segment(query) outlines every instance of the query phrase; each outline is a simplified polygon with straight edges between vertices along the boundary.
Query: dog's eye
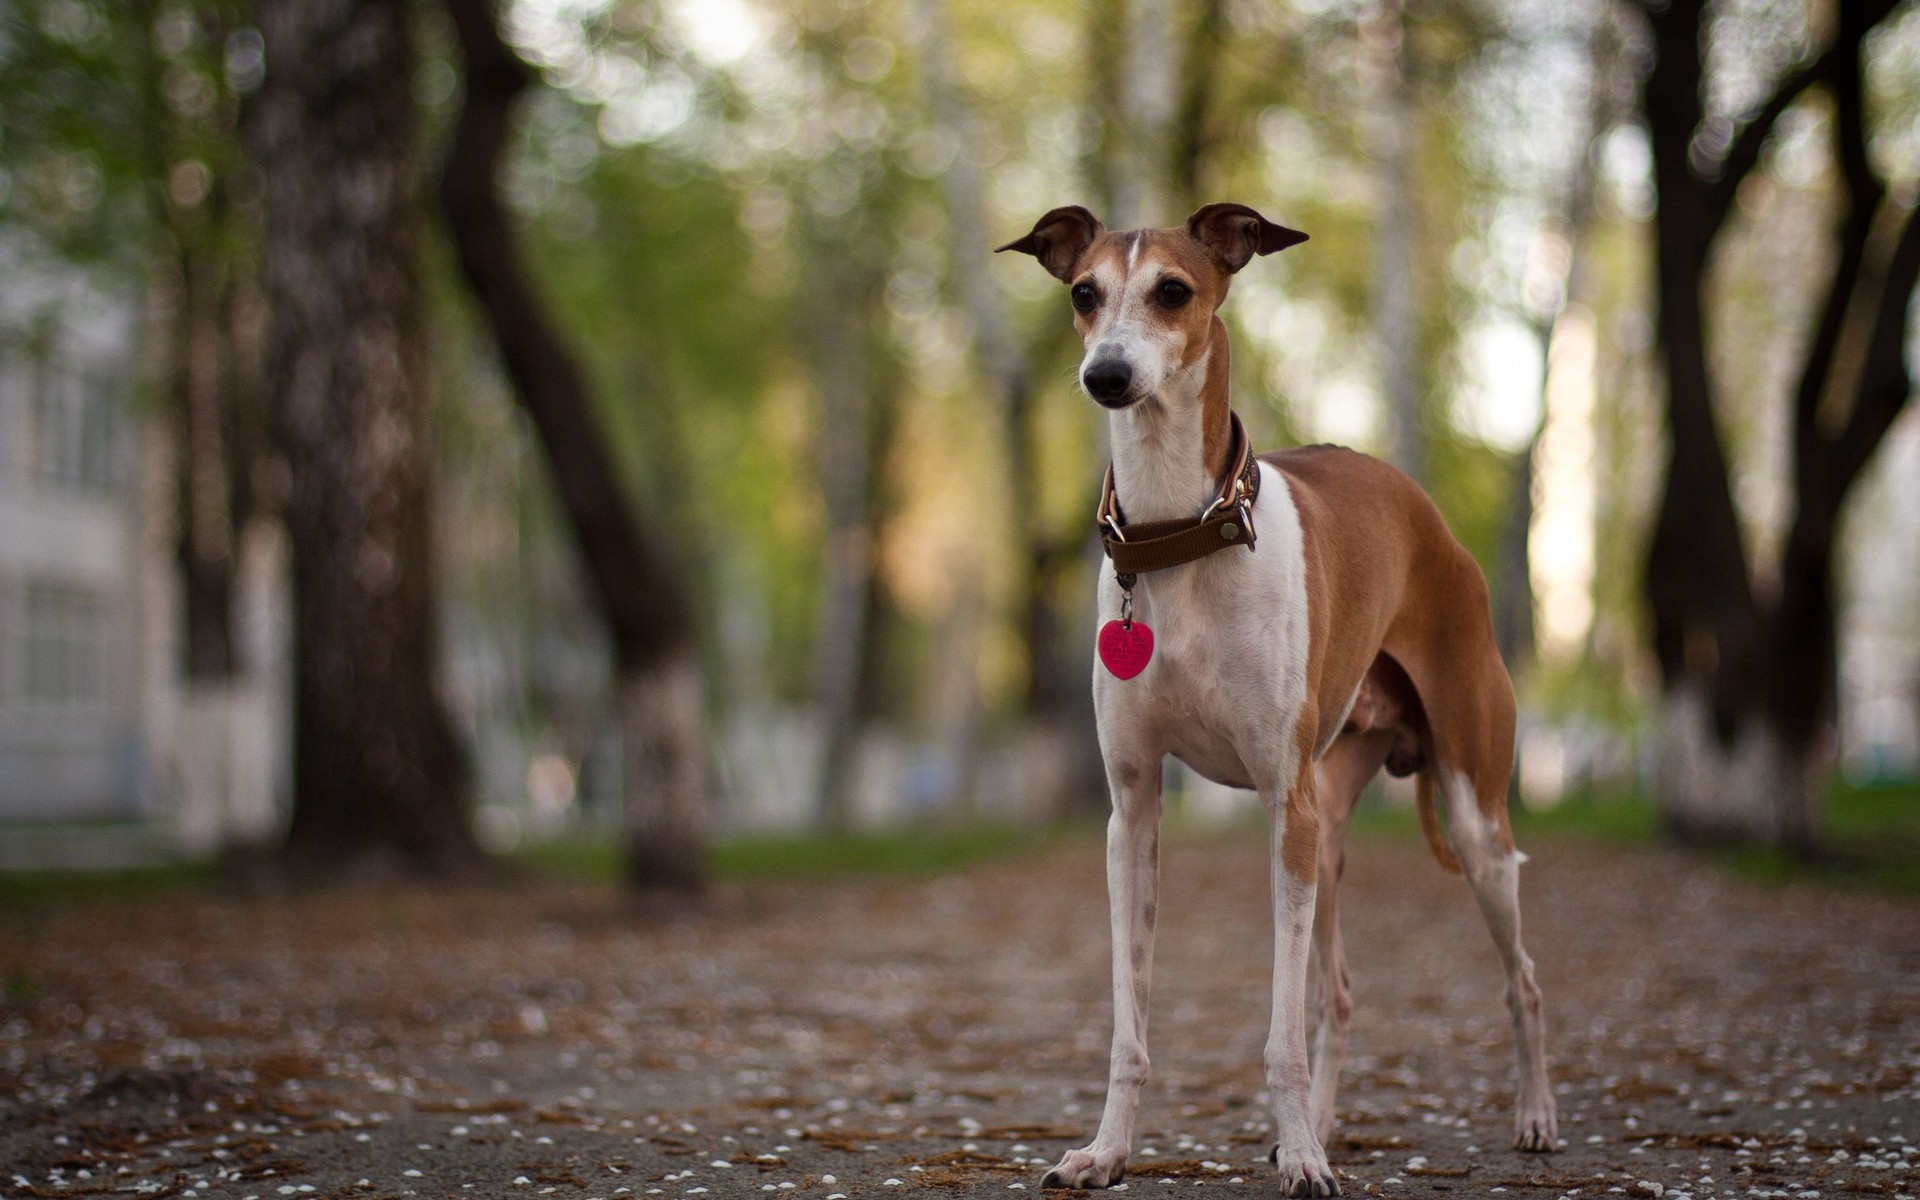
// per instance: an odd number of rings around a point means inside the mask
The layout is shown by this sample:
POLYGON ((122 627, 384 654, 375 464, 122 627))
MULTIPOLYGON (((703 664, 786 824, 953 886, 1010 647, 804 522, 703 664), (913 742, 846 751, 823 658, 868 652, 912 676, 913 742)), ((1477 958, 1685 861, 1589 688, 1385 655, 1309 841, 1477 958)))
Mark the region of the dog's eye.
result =
POLYGON ((1081 283, 1074 286, 1071 290, 1071 301, 1075 309, 1083 313, 1090 313, 1097 305, 1097 294, 1095 288, 1089 283, 1081 283))
POLYGON ((1156 298, 1159 304, 1168 309, 1178 308, 1185 304, 1192 298, 1193 292, 1189 286, 1178 280, 1170 279, 1161 283, 1156 290, 1156 298))

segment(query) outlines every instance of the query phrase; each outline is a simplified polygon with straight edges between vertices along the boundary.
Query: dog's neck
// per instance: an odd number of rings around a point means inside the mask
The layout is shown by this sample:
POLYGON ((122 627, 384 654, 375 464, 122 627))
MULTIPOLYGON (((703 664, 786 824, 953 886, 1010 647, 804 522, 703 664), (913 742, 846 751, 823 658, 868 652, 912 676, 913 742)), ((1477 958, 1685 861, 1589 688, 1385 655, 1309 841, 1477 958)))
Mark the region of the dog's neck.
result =
POLYGON ((1230 354, 1226 329, 1217 316, 1212 318, 1206 350, 1171 375, 1159 392, 1108 416, 1115 490, 1128 523, 1196 518, 1217 495, 1229 466, 1231 423, 1229 383, 1230 354))

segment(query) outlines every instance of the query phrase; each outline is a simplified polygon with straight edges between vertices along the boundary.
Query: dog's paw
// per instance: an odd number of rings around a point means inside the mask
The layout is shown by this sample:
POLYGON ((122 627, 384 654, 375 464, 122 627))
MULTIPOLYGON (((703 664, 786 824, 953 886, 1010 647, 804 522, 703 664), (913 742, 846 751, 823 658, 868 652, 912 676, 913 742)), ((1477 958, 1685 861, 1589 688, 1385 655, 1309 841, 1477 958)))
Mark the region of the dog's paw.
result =
POLYGON ((1340 1187, 1318 1142, 1302 1147, 1284 1148, 1277 1143, 1268 1156, 1278 1169, 1282 1196, 1303 1198, 1332 1197, 1341 1195, 1340 1187))
POLYGON ((1126 1156, 1125 1151, 1115 1152, 1103 1150, 1096 1145, 1069 1151, 1060 1162, 1046 1172, 1040 1183, 1042 1189, 1066 1188, 1070 1189, 1105 1188, 1121 1182, 1125 1174, 1126 1156))
POLYGON ((1514 1145, 1516 1150, 1529 1153, 1550 1153, 1558 1150, 1557 1123, 1553 1104, 1549 1101, 1543 1105, 1523 1105, 1516 1116, 1514 1145))

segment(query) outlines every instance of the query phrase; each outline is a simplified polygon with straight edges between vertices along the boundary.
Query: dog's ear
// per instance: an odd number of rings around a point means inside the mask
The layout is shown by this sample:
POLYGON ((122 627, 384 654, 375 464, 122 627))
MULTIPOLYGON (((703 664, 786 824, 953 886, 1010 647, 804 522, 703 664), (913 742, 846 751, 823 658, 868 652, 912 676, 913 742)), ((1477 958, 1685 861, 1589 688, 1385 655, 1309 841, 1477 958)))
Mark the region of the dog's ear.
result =
POLYGON ((1256 255, 1272 254, 1309 239, 1306 234, 1271 222, 1250 207, 1235 203, 1212 203, 1199 208, 1187 220, 1186 229, 1227 272, 1238 272, 1256 255))
POLYGON ((1064 282, 1068 281, 1075 263, 1090 244, 1105 229, 1099 219, 1083 206, 1066 206, 1051 210, 1038 220, 1029 234, 996 249, 996 253, 1012 250, 1032 255, 1054 276, 1064 282))

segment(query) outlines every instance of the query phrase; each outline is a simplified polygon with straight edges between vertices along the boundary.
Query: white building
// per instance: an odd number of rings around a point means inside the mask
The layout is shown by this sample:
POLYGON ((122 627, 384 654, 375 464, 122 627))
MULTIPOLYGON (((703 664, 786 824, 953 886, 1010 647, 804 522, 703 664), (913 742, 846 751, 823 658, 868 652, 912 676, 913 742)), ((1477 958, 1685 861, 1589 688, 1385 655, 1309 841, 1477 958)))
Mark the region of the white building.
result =
POLYGON ((189 687, 178 672, 172 497, 165 421, 141 395, 141 298, 70 265, 49 263, 16 238, 0 247, 0 537, 0 867, 112 865, 161 859, 273 835, 284 812, 285 676, 277 546, 270 530, 249 531, 243 545, 236 632, 242 669, 233 685, 189 687))

